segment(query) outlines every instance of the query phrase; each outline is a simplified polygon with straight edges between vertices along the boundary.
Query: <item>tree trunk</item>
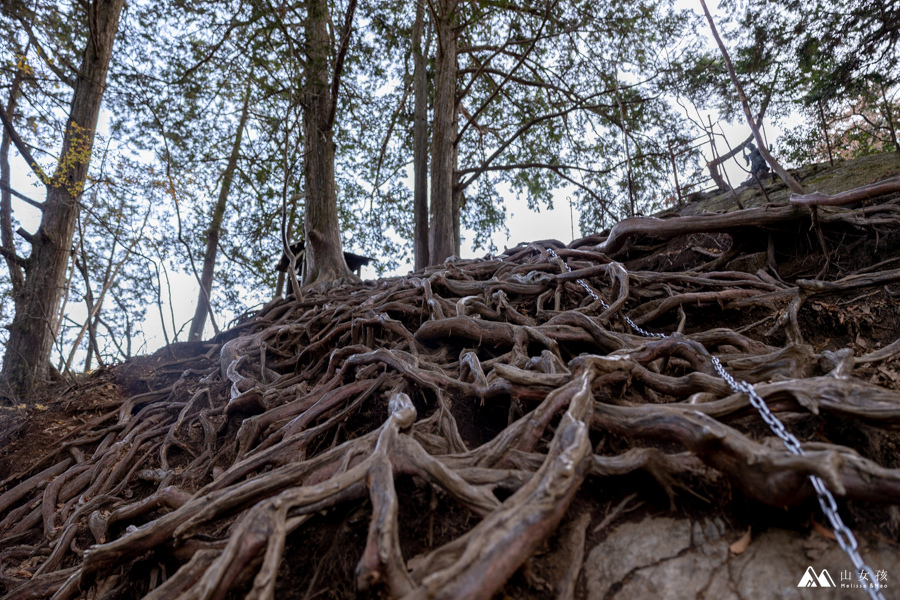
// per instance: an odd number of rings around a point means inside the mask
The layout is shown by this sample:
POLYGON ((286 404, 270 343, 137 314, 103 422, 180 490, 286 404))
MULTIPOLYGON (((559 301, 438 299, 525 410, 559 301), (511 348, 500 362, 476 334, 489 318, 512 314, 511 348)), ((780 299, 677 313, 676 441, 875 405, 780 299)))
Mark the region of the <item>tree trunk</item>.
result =
MULTIPOLYGON (((11 139, 4 127, 0 144, 0 245, 11 254, 5 255, 10 278, 13 296, 24 286, 24 275, 21 267, 13 257, 15 253, 14 235, 12 226, 11 181, 9 154, 11 139)), ((13 122, 22 79, 22 72, 17 70, 12 81, 6 110, 7 120, 13 122)))
MULTIPOLYGON (((331 39, 328 29, 330 18, 327 0, 307 0, 306 37, 306 55, 303 127, 305 151, 306 203, 304 223, 306 265, 303 286, 322 281, 329 281, 352 276, 343 255, 338 219, 334 167, 333 117, 331 104, 336 103, 337 86, 330 86, 330 57, 331 39)), ((336 81, 340 74, 336 72, 336 81)))
MULTIPOLYGON (((713 150, 713 160, 707 165, 711 176, 715 183, 723 192, 731 189, 730 183, 726 183, 722 175, 724 172, 724 166, 721 174, 719 171, 719 165, 722 165, 728 160, 742 152, 744 148, 754 140, 753 133, 741 143, 731 148, 726 154, 717 156, 717 152, 715 148, 715 139, 712 129, 711 116, 710 119, 710 128, 708 133, 713 150)), ((772 96, 771 89, 764 99, 761 107, 756 117, 756 122, 761 122, 764 117, 772 96)), ((776 71, 776 80, 777 75, 780 70, 776 71)))
POLYGON ((701 4, 715 40, 723 57, 731 79, 740 100, 742 108, 749 126, 756 140, 760 153, 767 162, 792 191, 798 194, 804 194, 805 190, 780 164, 769 152, 765 142, 761 135, 758 127, 754 121, 749 105, 726 48, 720 37, 711 15, 704 0, 700 0, 701 4))
POLYGON ((59 317, 58 309, 63 290, 79 208, 78 203, 87 175, 95 133, 120 15, 125 0, 96 0, 89 7, 92 27, 75 84, 58 165, 54 174, 46 183, 47 193, 40 226, 34 237, 22 293, 16 299, 15 313, 4 358, 3 375, 14 391, 24 397, 35 384, 46 379, 49 373, 49 360, 59 317))
POLYGON ((239 158, 243 134, 246 124, 249 108, 251 84, 248 79, 242 111, 234 139, 230 156, 224 171, 220 191, 207 234, 207 241, 202 271, 197 305, 188 336, 188 341, 197 341, 201 339, 210 307, 210 302, 214 271, 222 222, 227 205, 227 201, 239 158))
POLYGON ((455 127, 457 68, 457 33, 455 28, 457 0, 440 0, 437 4, 437 10, 435 26, 437 41, 434 92, 434 104, 432 142, 431 216, 429 242, 429 260, 431 264, 441 263, 455 252, 454 200, 455 142, 457 135, 455 127))
POLYGON ((428 197, 427 184, 428 150, 427 113, 428 84, 426 76, 426 64, 423 49, 424 27, 424 4, 419 0, 415 0, 416 7, 415 20, 412 37, 412 47, 414 62, 413 84, 414 88, 414 128, 413 132, 414 182, 413 202, 414 206, 414 260, 415 270, 419 270, 429 265, 428 222, 428 197))
MULTIPOLYGON (((735 201, 737 197, 730 183, 727 173, 723 167, 721 173, 718 167, 725 159, 718 155, 713 125, 710 115, 708 117, 709 129, 704 128, 708 136, 713 159, 708 165, 711 177, 722 192, 731 191, 735 201)), ((740 147, 743 148, 753 140, 752 134, 740 147)), ((730 154, 732 156, 737 154, 737 150, 733 148, 730 154)), ((743 209, 739 201, 737 201, 739 208, 743 209)))
MULTIPOLYGON (((300 199, 306 195, 295 195, 285 201, 291 201, 290 212, 285 224, 286 232, 284 236, 283 246, 288 246, 288 241, 292 239, 297 210, 297 205, 300 199)), ((278 272, 274 297, 279 298, 283 297, 285 283, 290 270, 290 264, 288 269, 278 272)), ((296 263, 301 266, 303 263, 296 263)), ((301 279, 302 277, 302 268, 301 270, 301 279)), ((301 260, 305 261, 305 257, 301 260)), ((285 257, 288 254, 284 253, 285 257)), ((294 285, 292 281, 291 285, 294 285)))
MULTIPOLYGON (((461 257, 461 212, 464 206, 465 202, 464 190, 460 187, 460 176, 457 169, 458 161, 458 141, 452 145, 452 156, 451 163, 453 166, 452 179, 452 195, 453 235, 453 256, 461 257)), ((451 131, 455 132, 459 131, 459 114, 458 110, 454 109, 451 131)))
MULTIPOLYGON (((95 304, 90 281, 90 276, 87 266, 86 254, 82 245, 81 258, 79 261, 76 257, 75 264, 81 274, 85 285, 85 290, 84 299, 88 314, 86 323, 89 341, 83 371, 87 372, 91 370, 93 356, 95 352, 99 363, 102 367, 103 364, 96 338, 96 328, 99 317, 99 312, 95 313, 94 308, 95 304)), ((72 359, 77 351, 80 341, 80 337, 78 341, 72 348, 64 371, 67 371, 72 359)))
POLYGON ((898 140, 897 133, 893 121, 893 116, 891 108, 891 104, 888 100, 886 95, 885 86, 880 82, 880 86, 884 103, 885 115, 892 142, 896 153, 900 154, 900 143, 898 140))
POLYGON ((826 146, 830 164, 833 168, 834 164, 832 149, 830 142, 827 123, 822 105, 821 99, 817 101, 817 105, 823 129, 823 136, 826 146))
POLYGON ((617 63, 614 63, 615 90, 615 99, 619 109, 620 123, 620 127, 622 131, 625 152, 628 194, 629 204, 629 217, 635 217, 635 193, 632 169, 630 147, 627 127, 626 122, 626 115, 624 107, 620 97, 619 88, 617 63))

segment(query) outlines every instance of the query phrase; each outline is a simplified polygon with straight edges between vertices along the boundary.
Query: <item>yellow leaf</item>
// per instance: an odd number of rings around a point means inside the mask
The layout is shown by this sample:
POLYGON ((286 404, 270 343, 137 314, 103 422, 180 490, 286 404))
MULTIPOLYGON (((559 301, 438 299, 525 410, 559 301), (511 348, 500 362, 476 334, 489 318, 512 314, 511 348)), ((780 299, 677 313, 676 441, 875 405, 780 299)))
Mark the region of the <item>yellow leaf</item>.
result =
POLYGON ((751 540, 751 529, 753 528, 749 528, 743 536, 729 546, 730 550, 733 554, 739 555, 746 551, 750 544, 751 540))

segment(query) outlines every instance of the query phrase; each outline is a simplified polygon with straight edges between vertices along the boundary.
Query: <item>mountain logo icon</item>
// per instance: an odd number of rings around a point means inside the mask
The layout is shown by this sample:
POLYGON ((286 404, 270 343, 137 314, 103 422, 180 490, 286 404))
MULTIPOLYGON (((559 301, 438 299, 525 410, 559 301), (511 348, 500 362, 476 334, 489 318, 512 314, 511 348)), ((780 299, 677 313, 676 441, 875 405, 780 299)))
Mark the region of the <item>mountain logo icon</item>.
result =
POLYGON ((827 570, 824 568, 818 576, 810 565, 796 587, 836 587, 834 582, 827 570))

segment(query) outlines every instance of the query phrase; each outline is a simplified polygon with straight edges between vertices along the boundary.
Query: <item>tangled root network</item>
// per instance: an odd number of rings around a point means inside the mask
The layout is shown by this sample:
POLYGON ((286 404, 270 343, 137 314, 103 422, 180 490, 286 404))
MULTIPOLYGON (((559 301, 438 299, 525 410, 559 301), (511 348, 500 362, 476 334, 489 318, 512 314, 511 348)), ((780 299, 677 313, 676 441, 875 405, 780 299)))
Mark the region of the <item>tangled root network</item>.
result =
MULTIPOLYGON (((760 226, 809 227, 796 212, 770 210, 725 226, 700 218, 632 220, 610 233, 564 245, 553 241, 517 246, 499 257, 453 261, 399 278, 313 289, 299 298, 279 299, 186 357, 171 358, 146 379, 144 391, 108 403, 66 434, 35 466, 6 480, 0 498, 0 585, 7 598, 132 598, 160 599, 349 597, 487 599, 504 590, 516 597, 583 597, 582 565, 586 538, 600 536, 632 491, 655 511, 734 511, 742 507, 801 507, 821 521, 809 475, 819 476, 837 497, 849 525, 877 533, 882 513, 900 498, 900 473, 864 440, 897 441, 900 395, 868 375, 895 359, 896 343, 866 354, 822 339, 810 316, 900 279, 896 271, 870 269, 829 281, 810 279, 780 277, 775 259, 753 271, 729 269, 722 257, 760 226), (733 392, 711 366, 714 355, 736 379, 750 382, 770 408, 804 444, 805 456, 792 456, 764 425, 745 394, 733 392), (649 339, 633 332, 625 317, 641 327, 670 335, 649 339), (553 571, 540 566, 561 556, 567 559, 553 571), (668 251, 669 268, 656 259, 668 251)), ((860 230, 890 227, 899 210, 822 211, 826 240, 843 224, 860 230)), ((79 385, 81 398, 116 374, 87 375, 79 385)))

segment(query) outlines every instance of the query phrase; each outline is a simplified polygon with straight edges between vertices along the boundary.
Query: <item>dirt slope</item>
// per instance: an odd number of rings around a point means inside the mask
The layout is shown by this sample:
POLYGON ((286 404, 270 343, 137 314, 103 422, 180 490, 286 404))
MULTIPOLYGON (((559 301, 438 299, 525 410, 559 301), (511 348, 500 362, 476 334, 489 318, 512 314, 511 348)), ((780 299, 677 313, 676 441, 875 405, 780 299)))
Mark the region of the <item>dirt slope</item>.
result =
MULTIPOLYGON (((900 581, 900 451, 900 313, 900 199, 885 196, 859 206, 819 209, 823 243, 812 229, 808 211, 784 204, 763 206, 745 190, 744 211, 700 215, 725 200, 708 198, 662 218, 638 219, 567 246, 550 240, 519 246, 498 257, 449 263, 401 278, 339 285, 269 304, 250 320, 206 343, 178 345, 46 390, 31 413, 7 405, 3 413, 21 418, 6 427, 0 457, 0 594, 5 598, 617 598, 806 598, 797 585, 808 569, 828 571, 838 588, 815 590, 817 598, 864 598, 856 580, 841 577, 852 568, 819 508, 808 476, 816 475, 835 493, 841 517, 859 538, 861 554, 891 594, 900 581), (807 452, 800 458, 789 454, 742 393, 734 393, 715 371, 713 356, 737 379, 748 382, 807 452), (669 337, 643 337, 634 325, 669 337)), ((896 166, 883 156, 857 165, 878 179, 896 166)), ((809 176, 833 182, 843 177, 822 168, 809 176)), ((769 199, 783 199, 777 184, 769 183, 769 199)))

